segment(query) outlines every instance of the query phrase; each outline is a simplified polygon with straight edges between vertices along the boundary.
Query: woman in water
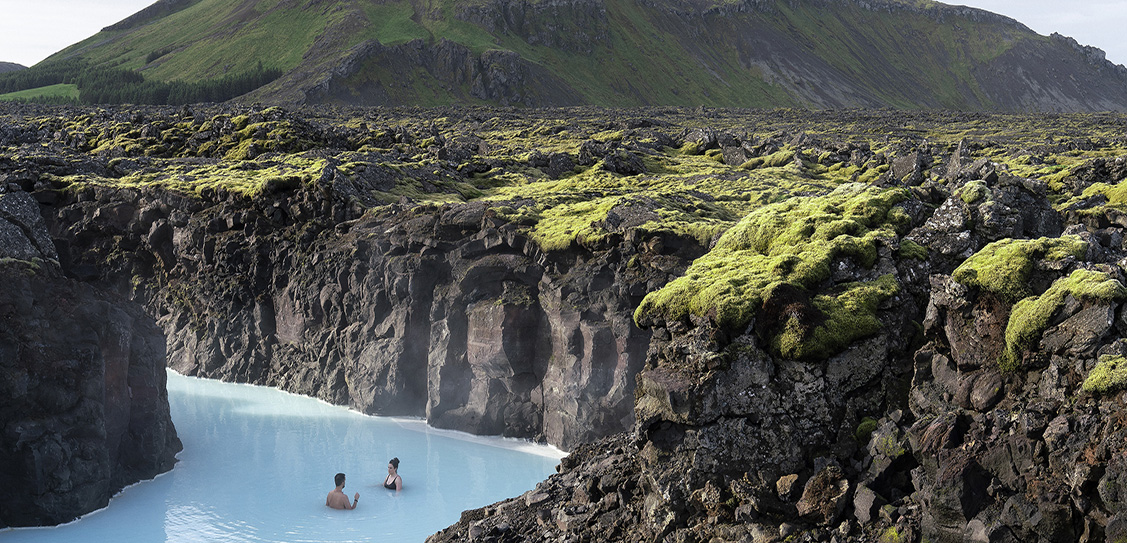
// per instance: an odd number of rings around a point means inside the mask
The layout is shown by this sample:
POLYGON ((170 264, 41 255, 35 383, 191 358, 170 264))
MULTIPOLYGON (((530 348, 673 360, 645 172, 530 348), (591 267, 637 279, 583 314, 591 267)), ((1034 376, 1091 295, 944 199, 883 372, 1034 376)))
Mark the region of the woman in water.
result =
POLYGON ((402 478, 397 474, 397 470, 399 463, 399 458, 394 458, 389 461, 388 468, 388 475, 384 483, 384 487, 390 490, 394 490, 398 491, 402 489, 402 478))

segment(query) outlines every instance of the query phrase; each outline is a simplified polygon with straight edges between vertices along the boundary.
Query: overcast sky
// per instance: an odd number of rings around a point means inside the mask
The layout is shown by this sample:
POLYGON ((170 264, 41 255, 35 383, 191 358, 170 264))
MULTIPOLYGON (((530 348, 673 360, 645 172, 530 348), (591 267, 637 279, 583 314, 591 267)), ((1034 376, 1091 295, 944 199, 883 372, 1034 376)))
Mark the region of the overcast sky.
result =
MULTIPOLYGON (((0 0, 0 60, 31 66, 51 54, 92 35, 104 27, 119 21, 151 4, 154 0, 0 0)), ((1120 64, 1127 64, 1127 41, 1123 38, 1127 27, 1127 0, 967 0, 962 2, 952 1, 945 3, 969 5, 1007 15, 1025 24, 1038 33, 1046 35, 1056 32, 1076 38, 1081 44, 1095 46, 1104 50, 1111 61, 1120 64)))

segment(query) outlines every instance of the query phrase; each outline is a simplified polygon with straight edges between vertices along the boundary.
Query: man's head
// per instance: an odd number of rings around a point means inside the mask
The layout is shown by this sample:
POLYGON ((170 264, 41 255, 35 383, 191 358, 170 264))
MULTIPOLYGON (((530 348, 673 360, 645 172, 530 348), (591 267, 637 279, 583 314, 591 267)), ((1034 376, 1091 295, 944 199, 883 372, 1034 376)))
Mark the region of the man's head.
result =
POLYGON ((337 473, 335 476, 335 483, 337 487, 343 487, 346 477, 344 473, 337 473))

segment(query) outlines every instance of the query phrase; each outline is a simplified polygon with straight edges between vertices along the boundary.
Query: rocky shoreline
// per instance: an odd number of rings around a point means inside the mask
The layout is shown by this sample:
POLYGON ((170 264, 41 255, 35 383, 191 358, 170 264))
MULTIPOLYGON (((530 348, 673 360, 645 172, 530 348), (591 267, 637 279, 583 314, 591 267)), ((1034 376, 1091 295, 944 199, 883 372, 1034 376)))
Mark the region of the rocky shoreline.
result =
POLYGON ((234 106, 93 110, 5 106, 0 138, 4 195, 36 199, 65 276, 142 304, 168 336, 168 364, 182 373, 276 386, 371 413, 423 415, 435 426, 542 440, 573 450, 557 474, 523 496, 471 512, 431 540, 559 541, 1113 541, 1125 534, 1120 489, 1126 448, 1121 420, 1127 333, 1121 181, 1127 174, 1123 116, 1019 116, 871 111, 626 110, 287 110, 234 106))

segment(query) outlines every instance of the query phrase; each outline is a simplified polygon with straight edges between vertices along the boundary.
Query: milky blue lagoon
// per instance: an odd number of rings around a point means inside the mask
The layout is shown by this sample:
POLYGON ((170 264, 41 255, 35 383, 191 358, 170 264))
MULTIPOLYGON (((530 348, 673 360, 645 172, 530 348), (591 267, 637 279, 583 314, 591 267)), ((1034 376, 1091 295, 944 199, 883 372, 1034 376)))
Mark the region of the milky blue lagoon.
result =
POLYGON ((125 489, 104 509, 61 527, 0 530, 0 541, 8 542, 316 542, 423 541, 427 536, 457 521, 462 511, 521 494, 553 472, 561 456, 557 449, 495 438, 480 438, 429 428, 422 421, 371 417, 311 399, 266 388, 185 377, 169 372, 168 388, 172 417, 185 448, 172 472, 125 489), (361 493, 356 510, 333 511, 324 505, 336 472, 347 473, 346 494, 361 493), (389 458, 398 457, 405 488, 399 493, 382 488, 389 458))

